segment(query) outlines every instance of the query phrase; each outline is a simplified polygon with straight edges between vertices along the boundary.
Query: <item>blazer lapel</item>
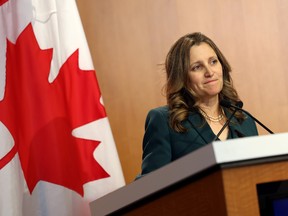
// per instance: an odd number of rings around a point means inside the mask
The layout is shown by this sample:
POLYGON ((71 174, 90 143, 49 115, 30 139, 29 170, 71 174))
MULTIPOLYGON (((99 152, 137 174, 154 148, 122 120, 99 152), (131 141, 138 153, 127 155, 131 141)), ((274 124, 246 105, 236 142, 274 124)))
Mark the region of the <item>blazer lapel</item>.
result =
MULTIPOLYGON (((229 129, 232 137, 230 138, 238 138, 245 137, 243 130, 240 124, 235 116, 233 116, 229 125, 229 129)), ((229 112, 225 109, 224 111, 228 119, 233 114, 229 112)))
POLYGON ((207 144, 211 143, 214 140, 215 136, 215 135, 208 124, 201 116, 198 112, 194 112, 189 115, 188 120, 189 121, 191 126, 192 126, 193 130, 197 131, 196 132, 206 143, 207 144))

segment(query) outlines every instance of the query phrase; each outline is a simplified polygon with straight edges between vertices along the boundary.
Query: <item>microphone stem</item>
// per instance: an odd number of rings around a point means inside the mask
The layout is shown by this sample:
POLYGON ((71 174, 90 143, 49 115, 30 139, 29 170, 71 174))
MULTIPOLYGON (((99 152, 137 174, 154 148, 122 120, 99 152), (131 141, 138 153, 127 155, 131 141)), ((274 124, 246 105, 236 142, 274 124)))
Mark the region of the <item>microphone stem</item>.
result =
POLYGON ((273 132, 262 123, 252 115, 248 112, 245 110, 233 105, 231 105, 233 108, 238 109, 244 112, 248 115, 255 121, 265 129, 271 134, 275 134, 273 132))
POLYGON ((243 111, 253 119, 265 129, 271 134, 274 134, 272 131, 263 124, 257 119, 254 117, 249 113, 243 110, 243 111))
POLYGON ((233 113, 232 113, 221 129, 213 140, 213 142, 217 140, 218 139, 220 135, 230 122, 232 118, 235 114, 237 110, 238 109, 234 109, 233 113))

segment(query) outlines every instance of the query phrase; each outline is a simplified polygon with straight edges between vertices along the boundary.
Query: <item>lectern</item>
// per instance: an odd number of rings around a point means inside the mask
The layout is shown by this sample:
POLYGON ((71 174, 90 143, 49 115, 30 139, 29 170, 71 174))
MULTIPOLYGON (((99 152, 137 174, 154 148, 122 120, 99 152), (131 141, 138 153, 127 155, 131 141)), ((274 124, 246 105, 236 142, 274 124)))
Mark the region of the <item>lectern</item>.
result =
POLYGON ((104 215, 153 215, 157 216, 162 215, 173 215, 220 216, 238 216, 277 215, 277 212, 285 211, 285 206, 288 208, 288 132, 279 134, 267 135, 223 141, 222 142, 216 141, 189 154, 117 190, 90 203, 91 213, 93 216, 104 215))

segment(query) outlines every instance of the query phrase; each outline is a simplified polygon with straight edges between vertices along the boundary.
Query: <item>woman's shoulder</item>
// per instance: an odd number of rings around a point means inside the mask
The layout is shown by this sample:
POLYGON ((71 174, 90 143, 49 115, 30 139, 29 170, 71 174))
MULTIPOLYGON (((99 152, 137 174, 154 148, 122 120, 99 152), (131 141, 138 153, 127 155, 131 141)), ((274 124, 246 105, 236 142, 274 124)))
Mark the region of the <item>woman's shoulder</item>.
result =
POLYGON ((149 112, 150 114, 150 112, 155 113, 155 112, 158 113, 156 112, 166 114, 167 112, 167 115, 169 110, 167 105, 164 106, 162 106, 151 109, 149 112))
POLYGON ((150 110, 149 111, 147 117, 147 119, 161 119, 159 118, 163 119, 163 120, 168 118, 169 114, 169 109, 167 105, 166 106, 162 106, 154 108, 150 110))

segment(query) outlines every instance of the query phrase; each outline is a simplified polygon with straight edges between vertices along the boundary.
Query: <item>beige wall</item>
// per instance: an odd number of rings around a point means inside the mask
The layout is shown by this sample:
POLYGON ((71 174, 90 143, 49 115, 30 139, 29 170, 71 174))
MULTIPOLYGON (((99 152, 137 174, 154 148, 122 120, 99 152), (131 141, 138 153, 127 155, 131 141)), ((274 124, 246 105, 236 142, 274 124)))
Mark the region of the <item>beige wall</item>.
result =
MULTIPOLYGON (((288 1, 278 0, 184 0, 78 0, 77 2, 92 55, 97 76, 112 129, 127 183, 131 182, 140 170, 144 124, 145 118, 149 109, 165 104, 165 98, 161 95, 161 90, 165 76, 161 64, 164 60, 166 54, 173 42, 186 33, 200 31, 213 39, 223 52, 232 65, 234 82, 244 103, 244 107, 276 133, 288 132, 288 63, 288 20, 286 14, 288 10, 288 1)), ((260 129, 260 134, 267 134, 264 130, 260 129)))

